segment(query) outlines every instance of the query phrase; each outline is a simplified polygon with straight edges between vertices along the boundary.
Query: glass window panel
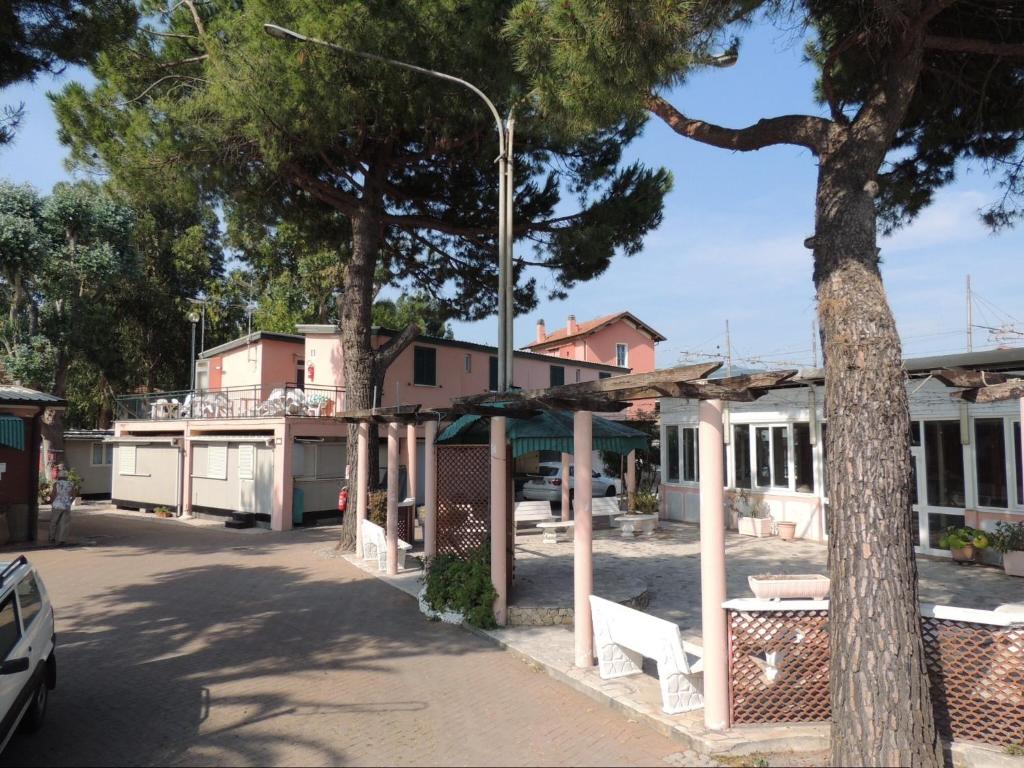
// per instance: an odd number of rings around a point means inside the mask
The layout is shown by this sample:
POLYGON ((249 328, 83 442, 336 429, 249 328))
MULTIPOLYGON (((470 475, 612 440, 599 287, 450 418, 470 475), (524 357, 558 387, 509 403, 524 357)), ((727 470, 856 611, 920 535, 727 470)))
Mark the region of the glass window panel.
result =
POLYGON ((982 506, 999 507, 1008 507, 1008 487, 1006 473, 1004 432, 1003 419, 999 418, 975 419, 975 461, 976 467, 978 504, 982 506))
POLYGON ((910 442, 911 446, 916 447, 920 446, 921 442, 920 422, 916 421, 910 421, 910 442))
POLYGON ((113 451, 114 447, 113 444, 106 444, 106 459, 105 463, 108 465, 113 465, 113 451))
MULTIPOLYGON (((953 515, 942 513, 932 513, 928 515, 928 525, 929 547, 933 549, 939 549, 939 541, 949 527, 959 527, 964 525, 964 515, 953 515)), ((927 421, 925 440, 927 441, 927 421)))
POLYGON ((789 442, 788 427, 772 427, 773 487, 789 488, 789 470, 788 466, 789 456, 789 442))
POLYGON ((92 456, 91 463, 94 465, 102 465, 104 462, 104 446, 100 443, 94 443, 92 446, 92 456))
POLYGON ((918 509, 913 509, 911 515, 911 523, 912 527, 911 534, 915 546, 920 546, 921 543, 920 538, 920 513, 918 509))
POLYGON ((910 491, 911 501, 913 505, 919 504, 917 482, 917 456, 911 456, 911 470, 910 491))
POLYGON ((1021 422, 1014 422, 1013 427, 1015 454, 1014 472, 1016 476, 1016 499, 1018 505, 1024 506, 1024 466, 1022 466, 1021 422))
POLYGON ((679 445, 679 428, 674 426, 670 426, 666 428, 667 450, 667 460, 668 466, 666 472, 667 482, 678 482, 679 478, 679 460, 680 456, 679 445))
POLYGON ((432 386, 436 386, 436 349, 425 347, 414 347, 414 384, 432 386))
POLYGON ((820 426, 822 453, 822 489, 826 497, 828 497, 828 471, 827 436, 827 424, 822 422, 820 426))
POLYGON ((34 575, 30 574, 20 581, 16 588, 23 624, 27 628, 39 612, 42 605, 41 595, 34 575))
POLYGON ((805 493, 812 493, 814 489, 813 450, 810 439, 810 423, 795 423, 793 427, 795 491, 805 493))
POLYGON ((20 639, 20 634, 13 593, 0 605, 0 660, 6 660, 20 639))
POLYGON ((550 368, 550 385, 551 387, 564 385, 565 381, 565 370, 563 366, 556 366, 552 365, 550 368))
POLYGON ((750 429, 749 425, 733 425, 734 466, 735 478, 735 488, 751 488, 751 480, 750 429))
POLYGON ((929 506, 948 507, 965 507, 965 491, 963 457, 960 433, 960 422, 956 420, 924 422, 924 436, 926 485, 927 502, 929 506))
POLYGON ((698 477, 697 462, 698 462, 697 451, 697 430, 692 428, 682 428, 683 446, 683 454, 682 479, 686 481, 697 481, 698 477))
POLYGON ((770 446, 769 442, 770 436, 770 429, 767 427, 758 427, 755 432, 756 452, 756 484, 760 487, 767 487, 771 485, 770 446))

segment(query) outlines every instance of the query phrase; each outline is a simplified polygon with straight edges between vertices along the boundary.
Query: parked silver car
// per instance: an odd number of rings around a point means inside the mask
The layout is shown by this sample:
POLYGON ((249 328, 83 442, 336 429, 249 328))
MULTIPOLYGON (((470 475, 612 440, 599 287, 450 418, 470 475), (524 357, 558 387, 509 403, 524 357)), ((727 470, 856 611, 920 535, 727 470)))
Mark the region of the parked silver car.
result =
MULTIPOLYGON (((561 462, 542 462, 539 466, 538 473, 530 478, 523 486, 522 490, 523 496, 526 500, 537 501, 548 501, 557 502, 561 500, 562 485, 561 462)), ((592 495, 596 497, 606 496, 611 497, 618 495, 618 480, 592 471, 592 495)), ((570 495, 573 491, 575 481, 574 472, 575 466, 570 463, 570 495)))
POLYGON ((0 752, 4 749, 19 725, 28 730, 38 729, 42 724, 46 711, 49 691, 56 687, 56 673, 54 612, 41 578, 25 557, 21 556, 12 562, 0 564, 0 675, 0 752))

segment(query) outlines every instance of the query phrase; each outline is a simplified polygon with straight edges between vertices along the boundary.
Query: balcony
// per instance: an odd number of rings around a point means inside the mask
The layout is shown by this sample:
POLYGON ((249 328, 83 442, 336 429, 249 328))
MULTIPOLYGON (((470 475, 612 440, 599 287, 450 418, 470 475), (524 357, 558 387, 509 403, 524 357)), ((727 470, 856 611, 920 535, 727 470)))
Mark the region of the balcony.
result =
POLYGON ((341 388, 308 385, 300 388, 293 385, 270 387, 255 385, 214 389, 173 391, 121 396, 116 399, 115 412, 117 420, 207 420, 267 418, 281 417, 328 418, 344 411, 345 390, 341 388))

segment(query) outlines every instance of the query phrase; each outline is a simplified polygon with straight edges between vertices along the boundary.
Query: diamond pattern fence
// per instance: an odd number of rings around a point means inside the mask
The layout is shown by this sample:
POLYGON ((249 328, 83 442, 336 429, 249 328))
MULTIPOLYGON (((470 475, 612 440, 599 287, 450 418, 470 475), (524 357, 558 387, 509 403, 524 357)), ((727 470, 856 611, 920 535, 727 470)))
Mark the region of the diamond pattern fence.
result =
MULTIPOLYGON (((946 739, 981 742, 999 747, 1020 743, 1024 735, 1024 625, 1003 626, 923 616, 922 621, 926 658, 937 725, 946 739)), ((781 610, 765 611, 729 609, 731 722, 738 724, 827 721, 830 717, 828 623, 827 610, 781 610)))
POLYGON ((438 445, 437 450, 437 520, 436 537, 438 554, 449 554, 464 557, 472 550, 488 540, 490 523, 489 497, 490 493, 490 464, 489 447, 485 445, 438 445))

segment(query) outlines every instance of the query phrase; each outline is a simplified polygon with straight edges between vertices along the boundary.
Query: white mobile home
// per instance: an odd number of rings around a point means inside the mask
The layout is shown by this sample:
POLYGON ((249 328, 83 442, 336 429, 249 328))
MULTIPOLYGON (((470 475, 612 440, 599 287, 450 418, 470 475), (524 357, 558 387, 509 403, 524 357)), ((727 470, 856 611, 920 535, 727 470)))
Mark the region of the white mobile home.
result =
MULTIPOLYGON (((948 526, 965 524, 985 529, 998 520, 1024 520, 1024 471, 1021 454, 1021 403, 1016 400, 982 404, 962 402, 949 396, 953 390, 930 376, 930 371, 953 367, 1020 374, 1024 369, 1024 348, 906 360, 910 401, 914 506, 920 552, 944 555, 937 542, 948 526)), ((734 506, 764 503, 775 521, 795 521, 797 536, 821 542, 827 539, 828 500, 824 440, 827 424, 824 418, 824 386, 820 375, 807 374, 794 386, 776 389, 752 403, 728 403, 725 418, 725 461, 727 496, 734 506)), ((668 519, 696 522, 699 517, 699 468, 697 458, 697 401, 677 398, 661 399, 662 516, 668 519)), ((727 525, 736 528, 736 508, 727 511, 727 525)))

